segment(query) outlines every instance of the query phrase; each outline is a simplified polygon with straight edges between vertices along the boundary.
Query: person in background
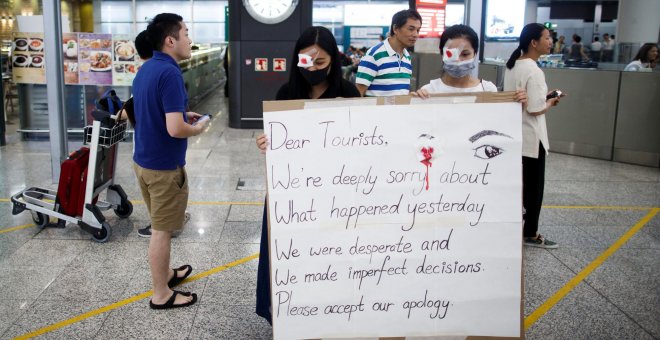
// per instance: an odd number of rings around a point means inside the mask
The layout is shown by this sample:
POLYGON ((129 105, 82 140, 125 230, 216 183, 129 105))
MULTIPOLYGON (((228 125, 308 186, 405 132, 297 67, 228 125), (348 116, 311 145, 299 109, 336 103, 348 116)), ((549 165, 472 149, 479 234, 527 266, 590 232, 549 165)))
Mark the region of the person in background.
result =
POLYGON ((563 54, 565 49, 565 36, 561 35, 557 41, 558 42, 554 43, 553 52, 551 53, 556 54, 563 54))
POLYGON ((552 39, 553 47, 554 45, 558 40, 557 32, 551 29, 550 30, 552 39))
POLYGON ((651 71, 656 66, 653 64, 657 63, 658 55, 658 45, 654 43, 645 43, 639 50, 637 54, 633 59, 634 60, 625 67, 624 71, 651 71))
MULTIPOLYGON (((276 100, 336 98, 341 97, 348 98, 361 96, 354 84, 342 78, 340 59, 336 41, 332 33, 324 27, 316 26, 306 29, 297 40, 292 57, 290 79, 277 91, 276 100)), ((267 199, 264 208, 258 269, 256 299, 256 313, 272 324, 272 318, 269 255, 267 212, 267 199)), ((256 139, 256 145, 265 155, 268 145, 268 140, 266 134, 261 134, 256 139)))
POLYGON ((613 60, 614 45, 614 41, 611 39, 609 34, 605 33, 603 36, 602 51, 601 60, 605 62, 612 62, 613 60))
POLYGON ((528 97, 526 110, 523 112, 522 125, 523 144, 522 148, 523 178, 523 243, 527 246, 546 248, 557 248, 558 244, 547 239, 538 232, 538 224, 543 197, 544 187, 545 159, 549 146, 545 116, 549 109, 558 104, 560 96, 547 97, 555 91, 548 93, 544 74, 537 64, 539 57, 550 52, 552 45, 552 40, 548 31, 542 24, 532 23, 523 27, 520 37, 519 45, 511 55, 506 65, 504 80, 504 91, 513 91, 525 89, 528 97))
POLYGON ((363 96, 382 96, 405 95, 409 93, 412 74, 412 63, 410 55, 406 49, 414 47, 422 24, 422 18, 416 10, 408 9, 396 13, 393 17, 388 38, 369 49, 359 63, 356 78, 356 84, 358 89, 363 96))
POLYGON ((590 51, 591 59, 595 61, 599 61, 601 60, 601 56, 602 44, 599 40, 600 40, 598 36, 595 36, 592 43, 590 47, 590 51))
POLYGON ((155 47, 152 58, 141 67, 133 82, 135 124, 135 136, 134 169, 140 189, 152 223, 152 235, 150 239, 148 254, 153 290, 153 295, 149 303, 151 309, 166 309, 190 306, 197 302, 197 294, 172 289, 192 273, 193 268, 188 264, 175 269, 170 269, 171 243, 172 232, 182 229, 188 197, 188 183, 185 168, 185 159, 187 147, 187 138, 201 134, 204 130, 208 121, 197 121, 202 116, 193 112, 186 112, 188 99, 178 61, 190 58, 192 42, 188 35, 188 30, 180 15, 168 13, 155 15, 147 27, 148 34, 155 47))
MULTIPOLYGON (((146 30, 144 30, 137 35, 135 39, 135 47, 140 58, 144 62, 148 61, 153 55, 154 46, 150 39, 146 30)), ((132 96, 125 103, 120 114, 121 118, 123 119, 127 118, 133 127, 135 127, 136 123, 134 115, 134 100, 132 96)), ((135 139, 133 142, 135 143, 135 139)))
MULTIPOLYGON (((454 25, 445 29, 441 37, 439 47, 443 57, 443 72, 440 78, 432 80, 417 91, 412 93, 414 95, 424 99, 428 98, 430 94, 437 93, 484 92, 498 92, 497 86, 491 82, 475 78, 471 74, 473 69, 477 67, 478 63, 477 55, 479 44, 478 34, 471 27, 464 25, 454 25)), ((515 96, 515 100, 523 103, 523 106, 526 102, 526 94, 524 90, 519 90, 515 96)))
POLYGON ((585 61, 589 59, 584 50, 583 46, 581 42, 582 38, 578 35, 574 35, 573 38, 573 42, 569 49, 568 56, 569 54, 568 59, 577 60, 583 60, 585 61))

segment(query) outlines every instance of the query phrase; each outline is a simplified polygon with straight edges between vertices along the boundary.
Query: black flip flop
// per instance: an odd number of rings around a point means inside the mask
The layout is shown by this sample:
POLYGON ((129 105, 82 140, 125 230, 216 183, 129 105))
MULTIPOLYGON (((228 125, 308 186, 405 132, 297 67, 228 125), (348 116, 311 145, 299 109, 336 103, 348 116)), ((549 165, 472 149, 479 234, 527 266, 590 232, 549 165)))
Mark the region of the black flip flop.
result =
POLYGON ((174 290, 172 295, 165 304, 155 304, 150 300, 149 304, 150 308, 159 310, 186 307, 192 305, 197 302, 197 294, 188 292, 183 292, 174 290), (174 304, 178 294, 185 296, 192 296, 192 300, 186 303, 180 304, 174 304))
POLYGON ((172 288, 178 285, 183 281, 191 274, 193 269, 190 265, 184 265, 178 268, 174 269, 173 268, 174 274, 174 276, 168 282, 168 288, 172 288), (177 273, 182 270, 186 270, 186 271, 183 277, 179 277, 178 278, 177 273))

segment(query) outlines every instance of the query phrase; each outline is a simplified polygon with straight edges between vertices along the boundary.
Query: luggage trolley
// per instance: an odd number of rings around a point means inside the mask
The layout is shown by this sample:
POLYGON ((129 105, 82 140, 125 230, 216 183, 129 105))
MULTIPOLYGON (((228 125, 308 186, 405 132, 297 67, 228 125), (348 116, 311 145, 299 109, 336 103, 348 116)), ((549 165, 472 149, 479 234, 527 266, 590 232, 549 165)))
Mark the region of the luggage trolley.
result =
POLYGON ((74 175, 66 171, 63 162, 58 192, 36 187, 30 187, 12 196, 11 200, 13 204, 13 216, 25 211, 30 209, 34 223, 39 227, 56 226, 50 223, 50 217, 58 219, 56 227, 64 228, 67 222, 75 224, 92 235, 92 239, 98 242, 106 242, 111 234, 111 228, 101 211, 108 210, 112 208, 119 218, 128 218, 133 213, 133 206, 122 188, 119 184, 114 184, 114 176, 118 154, 118 143, 123 140, 126 134, 127 124, 126 120, 120 120, 108 112, 97 110, 92 113, 94 117, 93 125, 84 127, 84 144, 89 146, 72 153, 65 162, 74 162, 74 158, 78 155, 86 156, 89 152, 88 162, 81 161, 81 171, 74 175), (98 201, 99 194, 107 189, 106 201, 98 201), (72 206, 65 206, 66 202, 72 206))

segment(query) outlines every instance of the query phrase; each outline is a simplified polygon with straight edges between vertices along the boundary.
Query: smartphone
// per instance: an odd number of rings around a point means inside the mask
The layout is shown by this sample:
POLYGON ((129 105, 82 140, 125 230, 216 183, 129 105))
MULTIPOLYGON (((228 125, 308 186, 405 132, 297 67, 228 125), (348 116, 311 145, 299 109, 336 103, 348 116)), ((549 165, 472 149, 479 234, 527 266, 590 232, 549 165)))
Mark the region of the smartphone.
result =
POLYGON ((563 95, 563 93, 559 90, 555 90, 546 96, 546 100, 547 100, 558 97, 562 97, 563 95))
POLYGON ((200 122, 201 122, 212 119, 212 115, 210 114, 206 114, 204 115, 198 119, 192 124, 193 126, 200 122))

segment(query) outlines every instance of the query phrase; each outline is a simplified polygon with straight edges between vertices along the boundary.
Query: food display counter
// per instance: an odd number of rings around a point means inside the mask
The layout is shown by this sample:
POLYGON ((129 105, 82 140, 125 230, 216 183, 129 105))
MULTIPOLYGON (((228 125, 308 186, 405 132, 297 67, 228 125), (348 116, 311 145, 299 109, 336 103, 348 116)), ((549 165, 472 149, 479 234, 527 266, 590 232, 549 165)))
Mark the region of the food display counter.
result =
MULTIPOLYGON (((552 109, 546 117, 551 152, 555 152, 655 167, 660 167, 660 135, 657 131, 660 126, 660 98, 658 90, 660 86, 660 72, 631 72, 623 71, 615 64, 604 64, 595 69, 557 68, 543 68, 549 89, 559 88, 567 95, 558 106, 552 109)), ((480 77, 494 81, 493 75, 497 74, 497 86, 501 87, 504 71, 504 64, 480 64, 480 77)))
MULTIPOLYGON (((616 64, 602 64, 595 68, 589 69, 564 67, 543 69, 549 89, 559 88, 567 95, 558 106, 552 109, 546 116, 551 151, 554 152, 629 163, 654 167, 660 167, 660 134, 657 130, 660 126, 660 72, 632 72, 620 71, 626 65, 616 64)), ((418 75, 419 85, 423 85, 440 74, 441 66, 441 55, 418 53, 413 68, 418 75)), ((504 63, 496 63, 486 62, 479 65, 479 78, 492 81, 501 91, 505 67, 504 63)))
MULTIPOLYGON (((184 60, 179 63, 182 70, 185 86, 188 92, 190 106, 194 106, 212 90, 225 84, 226 80, 226 74, 222 64, 225 46, 194 51, 190 59, 184 60)), ((69 136, 73 138, 81 138, 82 128, 92 119, 89 115, 94 108, 94 101, 100 97, 106 90, 111 88, 116 90, 119 97, 126 101, 130 96, 131 86, 95 85, 66 85, 64 106, 69 136)), ((48 105, 46 85, 38 84, 18 84, 20 127, 18 131, 22 133, 23 139, 48 139, 48 105)))

